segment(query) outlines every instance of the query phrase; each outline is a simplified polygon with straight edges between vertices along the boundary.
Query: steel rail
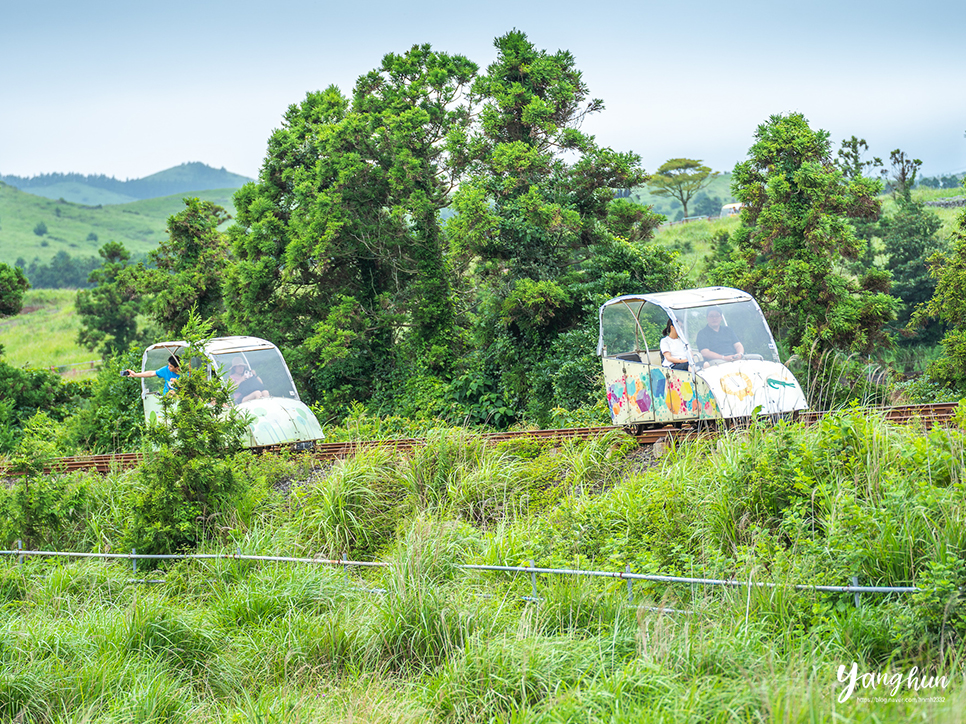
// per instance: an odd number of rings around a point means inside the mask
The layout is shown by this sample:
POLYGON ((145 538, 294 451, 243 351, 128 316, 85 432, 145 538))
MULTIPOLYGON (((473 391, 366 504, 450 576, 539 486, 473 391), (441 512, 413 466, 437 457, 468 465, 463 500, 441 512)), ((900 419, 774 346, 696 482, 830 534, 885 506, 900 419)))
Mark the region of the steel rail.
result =
MULTIPOLYGON (((368 450, 388 447, 404 453, 428 444, 423 438, 398 438, 394 439, 358 440, 326 443, 319 442, 308 452, 319 461, 337 460, 368 450)), ((946 424, 951 420, 958 403, 934 403, 932 404, 855 408, 864 411, 881 413, 886 421, 894 423, 920 422, 926 429, 946 424)), ((129 469, 140 465, 144 459, 144 453, 121 453, 113 454, 77 456, 57 458, 44 468, 45 473, 70 472, 80 470, 91 470, 104 474, 117 470, 129 469)), ((617 426, 512 431, 482 434, 481 439, 491 444, 528 438, 553 441, 593 439, 624 428, 617 426)), ((713 436, 721 426, 715 421, 700 421, 700 423, 683 423, 645 430, 633 436, 639 445, 652 445, 674 439, 692 439, 713 436)), ((815 424, 833 411, 807 411, 797 414, 796 421, 808 425, 815 424)), ((286 448, 283 444, 252 449, 256 452, 278 451, 286 448)), ((0 467, 0 476, 18 476, 22 474, 0 467)))

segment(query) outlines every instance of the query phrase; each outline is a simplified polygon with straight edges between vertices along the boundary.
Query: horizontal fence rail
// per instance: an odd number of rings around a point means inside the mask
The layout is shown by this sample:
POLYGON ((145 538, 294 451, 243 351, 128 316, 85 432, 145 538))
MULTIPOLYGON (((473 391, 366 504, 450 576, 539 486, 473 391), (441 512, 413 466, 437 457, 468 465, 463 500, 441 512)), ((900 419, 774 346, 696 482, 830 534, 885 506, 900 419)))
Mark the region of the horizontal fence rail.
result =
MULTIPOLYGON (((624 571, 607 571, 559 568, 536 567, 532 562, 527 566, 509 566, 478 564, 463 564, 455 567, 465 571, 488 571, 529 574, 532 588, 531 595, 523 598, 532 601, 539 601, 536 575, 567 575, 619 579, 627 582, 628 601, 633 601, 632 581, 740 588, 790 589, 804 592, 837 593, 854 593, 854 603, 859 606, 859 594, 902 594, 919 592, 921 588, 914 586, 859 586, 857 577, 853 577, 851 585, 789 584, 737 579, 724 579, 701 577, 686 577, 654 574, 632 573, 629 564, 624 571)), ((344 557, 340 559, 255 555, 237 553, 203 554, 138 554, 135 549, 129 553, 108 553, 23 550, 18 542, 18 548, 0 550, 0 555, 17 556, 21 566, 24 559, 30 556, 64 558, 131 560, 135 574, 138 560, 206 560, 251 561, 342 566, 346 571, 350 568, 389 568, 390 563, 377 561, 352 561, 344 557)), ((672 609, 653 609, 668 612, 682 612, 672 609)), ((162 580, 136 582, 162 583, 162 580)), ((370 589, 375 592, 385 592, 380 589, 370 589)))

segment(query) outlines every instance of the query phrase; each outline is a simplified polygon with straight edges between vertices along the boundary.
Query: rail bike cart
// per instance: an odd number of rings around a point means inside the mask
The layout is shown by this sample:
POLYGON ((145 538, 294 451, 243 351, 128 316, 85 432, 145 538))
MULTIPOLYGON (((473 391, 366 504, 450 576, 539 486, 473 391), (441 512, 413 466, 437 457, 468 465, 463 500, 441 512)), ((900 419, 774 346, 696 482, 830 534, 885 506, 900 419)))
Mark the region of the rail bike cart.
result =
MULTIPOLYGON (((202 368, 209 377, 215 373, 230 384, 234 408, 254 418, 247 429, 245 447, 254 448, 278 445, 292 445, 297 449, 307 449, 324 437, 321 427, 311 410, 301 402, 290 373, 278 347, 265 340, 245 335, 212 339, 204 347, 205 360, 190 359, 193 375, 202 368)), ((142 371, 155 371, 166 366, 170 355, 177 355, 186 367, 190 361, 183 356, 189 345, 181 340, 151 345, 142 356, 142 371)), ((155 422, 163 416, 161 401, 164 381, 157 376, 142 378, 142 396, 145 418, 148 422, 155 422)))
POLYGON ((602 359, 607 401, 613 423, 637 431, 656 426, 706 420, 749 418, 757 407, 761 413, 778 416, 807 408, 806 399, 796 379, 781 362, 772 334, 755 299, 743 291, 725 287, 712 287, 678 291, 617 297, 606 302, 599 310, 600 329, 597 353, 602 359), (743 347, 743 355, 733 360, 703 358, 697 341, 708 342, 709 311, 712 322, 728 327, 743 347), (660 345, 669 318, 687 349, 688 371, 664 367, 660 345))

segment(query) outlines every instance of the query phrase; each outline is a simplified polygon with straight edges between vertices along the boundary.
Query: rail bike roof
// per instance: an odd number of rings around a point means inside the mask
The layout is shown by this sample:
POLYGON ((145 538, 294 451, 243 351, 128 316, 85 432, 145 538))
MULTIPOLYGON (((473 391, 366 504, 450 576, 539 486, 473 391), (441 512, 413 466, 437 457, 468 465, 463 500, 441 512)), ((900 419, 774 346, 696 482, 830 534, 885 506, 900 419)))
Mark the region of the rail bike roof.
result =
POLYGON ((693 289, 647 294, 624 295, 610 299, 600 307, 601 313, 606 307, 618 304, 624 304, 636 302, 641 303, 650 302, 666 309, 679 309, 743 301, 754 299, 751 295, 741 290, 727 287, 716 286, 693 289))
MULTIPOLYGON (((218 354, 228 352, 276 348, 274 344, 264 339, 248 336, 231 336, 227 337, 212 338, 203 348, 209 354, 218 354)), ((162 348, 171 350, 186 348, 189 343, 182 341, 168 341, 151 345, 147 350, 153 350, 162 348)))

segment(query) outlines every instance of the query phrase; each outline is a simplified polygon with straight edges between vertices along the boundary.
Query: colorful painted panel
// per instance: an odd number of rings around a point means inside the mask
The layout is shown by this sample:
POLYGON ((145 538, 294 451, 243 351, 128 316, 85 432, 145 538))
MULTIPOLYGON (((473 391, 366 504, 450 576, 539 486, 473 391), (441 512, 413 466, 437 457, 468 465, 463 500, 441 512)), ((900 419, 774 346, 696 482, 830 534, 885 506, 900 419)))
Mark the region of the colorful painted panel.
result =
POLYGON ((605 358, 603 362, 608 407, 614 424, 630 424, 653 420, 653 401, 647 374, 648 369, 644 364, 605 358))

